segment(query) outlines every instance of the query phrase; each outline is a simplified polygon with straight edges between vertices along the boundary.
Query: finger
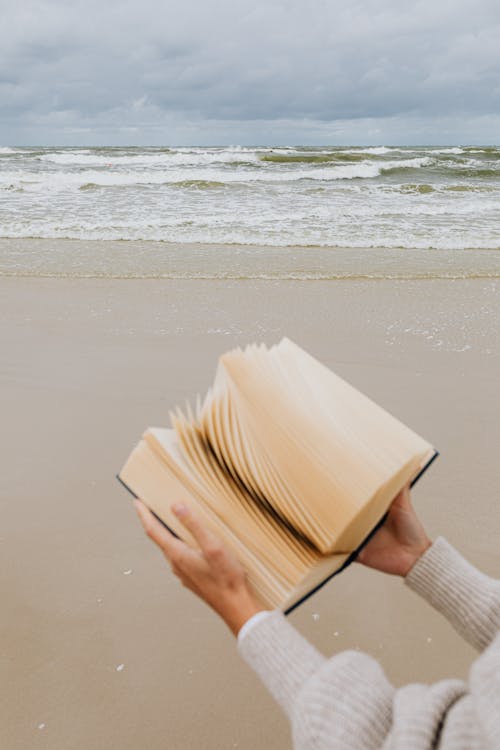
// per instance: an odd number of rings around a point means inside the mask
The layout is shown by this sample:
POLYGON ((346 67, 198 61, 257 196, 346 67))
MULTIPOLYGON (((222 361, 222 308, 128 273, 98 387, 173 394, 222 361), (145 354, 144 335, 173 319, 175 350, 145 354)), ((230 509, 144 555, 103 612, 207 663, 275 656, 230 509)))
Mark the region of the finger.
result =
POLYGON ((359 551, 354 559, 354 562, 363 563, 363 561, 365 557, 365 550, 364 548, 359 551))
POLYGON ((135 499, 134 503, 139 519, 147 535, 159 546, 170 561, 176 560, 177 561, 190 550, 185 543, 176 537, 162 525, 142 501, 135 499))
POLYGON ((391 508, 408 510, 411 508, 410 493, 410 485, 406 484, 399 492, 396 496, 391 504, 391 508))
POLYGON ((401 508, 409 512, 413 512, 413 508, 411 500, 411 491, 410 486, 408 483, 402 490, 400 494, 399 504, 400 508, 401 508))
POLYGON ((172 505, 172 510, 176 516, 191 534, 198 543, 201 549, 204 554, 209 554, 221 548, 221 542, 219 538, 203 525, 196 513, 182 504, 172 505))

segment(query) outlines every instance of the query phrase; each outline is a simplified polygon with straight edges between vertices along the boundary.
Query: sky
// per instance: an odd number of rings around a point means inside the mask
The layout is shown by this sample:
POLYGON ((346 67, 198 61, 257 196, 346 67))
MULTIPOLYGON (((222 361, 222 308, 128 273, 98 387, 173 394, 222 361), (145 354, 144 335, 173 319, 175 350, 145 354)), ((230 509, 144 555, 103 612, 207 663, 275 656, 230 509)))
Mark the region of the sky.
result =
POLYGON ((1 0, 0 49, 0 145, 303 145, 499 144, 500 136, 500 2, 492 0, 169 0, 1 0))

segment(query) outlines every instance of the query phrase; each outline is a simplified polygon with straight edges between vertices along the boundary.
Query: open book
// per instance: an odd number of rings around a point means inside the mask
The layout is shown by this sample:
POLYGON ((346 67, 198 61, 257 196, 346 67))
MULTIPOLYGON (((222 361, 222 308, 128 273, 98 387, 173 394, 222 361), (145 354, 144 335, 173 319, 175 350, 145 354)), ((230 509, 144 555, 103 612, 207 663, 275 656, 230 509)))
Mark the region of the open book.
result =
POLYGON ((195 542, 169 508, 175 502, 184 502, 198 513, 202 521, 230 547, 245 567, 250 585, 265 605, 288 612, 348 564, 385 517, 392 500, 406 483, 415 481, 438 454, 432 445, 287 338, 275 346, 255 345, 234 349, 220 357, 214 384, 202 402, 198 397, 194 413, 190 406, 170 414, 171 428, 148 428, 117 477, 135 496, 139 497, 172 532, 195 547, 195 542))

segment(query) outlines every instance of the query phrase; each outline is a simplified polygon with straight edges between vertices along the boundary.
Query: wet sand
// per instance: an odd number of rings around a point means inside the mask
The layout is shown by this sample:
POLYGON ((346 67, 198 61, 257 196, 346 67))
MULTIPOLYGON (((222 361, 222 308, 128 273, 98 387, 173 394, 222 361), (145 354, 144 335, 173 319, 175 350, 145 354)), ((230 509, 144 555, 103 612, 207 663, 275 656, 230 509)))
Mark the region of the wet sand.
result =
MULTIPOLYGON (((254 340, 273 342, 287 334, 435 444, 441 455, 413 492, 414 501, 432 537, 442 533, 485 572, 499 576, 500 525, 498 448, 500 349, 498 338, 500 311, 498 280, 313 281, 91 280, 2 278, 0 282, 0 378, 2 481, 0 544, 0 575, 2 580, 0 745, 5 748, 185 750, 207 748, 283 750, 290 746, 287 722, 238 655, 231 635, 211 611, 181 587, 139 528, 129 498, 113 477, 146 425, 167 423, 168 408, 206 389, 212 379, 218 355, 232 346, 254 340)), ((354 565, 291 615, 291 621, 326 654, 356 647, 375 655, 396 684, 466 675, 474 654, 439 616, 396 580, 354 565)))

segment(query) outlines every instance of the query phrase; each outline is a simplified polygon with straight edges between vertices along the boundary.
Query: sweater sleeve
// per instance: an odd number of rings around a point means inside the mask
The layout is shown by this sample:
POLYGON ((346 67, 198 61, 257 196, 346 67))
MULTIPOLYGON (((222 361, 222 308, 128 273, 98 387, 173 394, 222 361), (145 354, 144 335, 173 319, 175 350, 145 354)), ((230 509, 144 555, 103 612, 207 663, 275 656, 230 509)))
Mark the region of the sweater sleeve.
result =
POLYGON ((482 651, 492 642, 500 628, 500 582, 482 573, 461 556, 443 537, 438 537, 412 568, 405 579, 405 584, 428 601, 435 609, 445 616, 457 631, 461 635, 478 650, 482 651))
POLYGON ((392 718, 392 705, 394 690, 377 661, 365 654, 355 651, 344 651, 327 660, 289 623, 280 611, 274 611, 268 616, 258 621, 238 642, 239 653, 256 672, 288 716, 292 725, 294 748, 301 749, 336 747, 348 750, 379 748, 390 729, 392 718))
POLYGON ((500 747, 500 632, 489 646, 474 663, 471 669, 469 684, 475 703, 475 711, 485 739, 485 747, 493 749, 500 747))
POLYGON ((298 693, 310 676, 320 669, 326 660, 286 619, 280 611, 275 610, 260 619, 238 639, 238 650, 248 664, 255 670, 270 692, 286 713, 290 715, 298 693))

